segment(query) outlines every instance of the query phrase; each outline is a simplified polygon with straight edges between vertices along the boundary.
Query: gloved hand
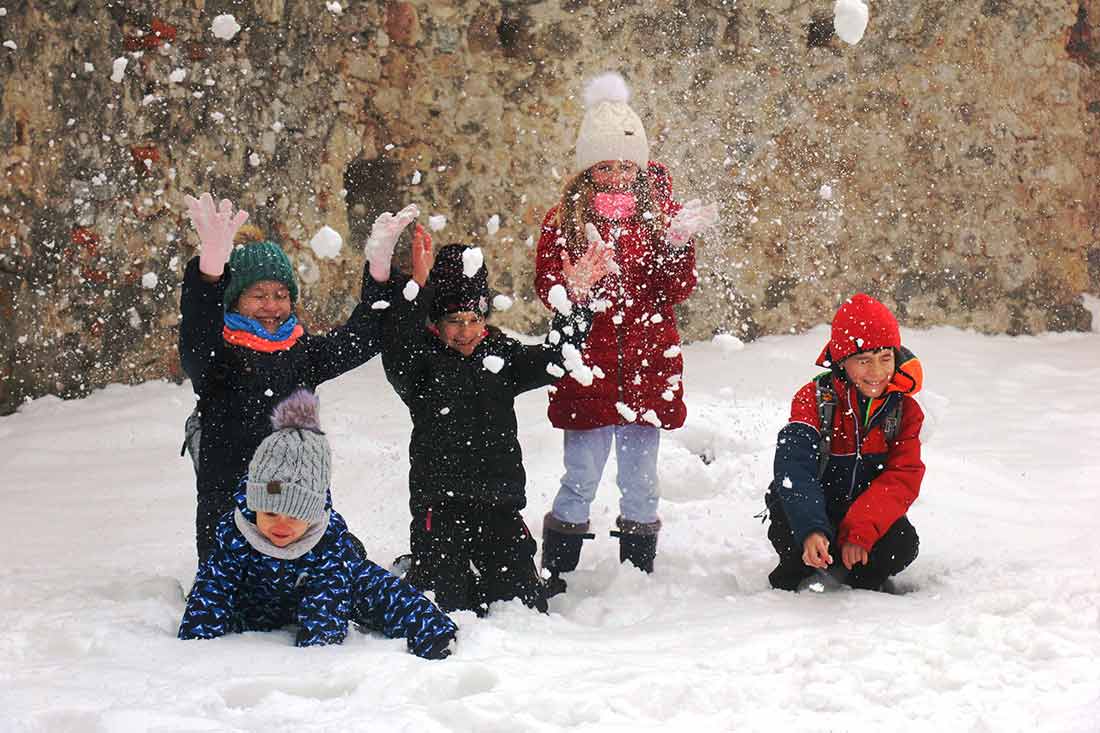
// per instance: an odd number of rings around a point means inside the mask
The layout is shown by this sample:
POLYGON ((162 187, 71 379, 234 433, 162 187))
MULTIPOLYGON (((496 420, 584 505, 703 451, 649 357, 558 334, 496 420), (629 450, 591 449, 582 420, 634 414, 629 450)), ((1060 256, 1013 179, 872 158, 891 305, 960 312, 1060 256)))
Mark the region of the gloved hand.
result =
POLYGON ((249 217, 248 213, 242 210, 233 215, 233 203, 223 198, 216 209, 210 193, 203 193, 198 200, 187 194, 184 199, 188 209, 190 219, 200 238, 199 268, 202 273, 214 278, 220 278, 224 272, 224 268, 232 250, 234 237, 239 229, 249 217))
POLYGON ((718 221, 718 203, 712 203, 704 207, 699 199, 694 199, 684 204, 683 208, 674 217, 667 230, 667 241, 673 247, 683 247, 697 232, 715 225, 718 221))
POLYGON ((395 215, 388 212, 382 213, 373 223, 371 233, 365 246, 365 250, 369 263, 370 274, 377 282, 384 282, 389 278, 390 265, 398 237, 408 224, 418 218, 420 212, 416 204, 410 204, 395 215))
POLYGON ((575 302, 587 301, 591 287, 607 274, 615 264, 612 249, 605 244, 594 225, 588 222, 586 229, 589 246, 585 253, 574 262, 566 250, 561 250, 562 270, 569 293, 575 302))

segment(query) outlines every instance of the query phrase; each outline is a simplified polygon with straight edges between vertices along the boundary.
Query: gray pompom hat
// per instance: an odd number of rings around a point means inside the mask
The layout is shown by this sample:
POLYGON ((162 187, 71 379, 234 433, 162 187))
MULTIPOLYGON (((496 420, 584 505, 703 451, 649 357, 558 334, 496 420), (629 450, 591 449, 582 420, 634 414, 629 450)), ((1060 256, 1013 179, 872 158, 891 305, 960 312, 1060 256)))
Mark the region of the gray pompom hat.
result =
POLYGON ((246 500, 248 508, 256 512, 269 512, 287 515, 311 523, 323 518, 331 476, 331 448, 319 424, 319 400, 310 390, 300 389, 277 405, 272 416, 274 431, 258 447, 249 465, 246 500))

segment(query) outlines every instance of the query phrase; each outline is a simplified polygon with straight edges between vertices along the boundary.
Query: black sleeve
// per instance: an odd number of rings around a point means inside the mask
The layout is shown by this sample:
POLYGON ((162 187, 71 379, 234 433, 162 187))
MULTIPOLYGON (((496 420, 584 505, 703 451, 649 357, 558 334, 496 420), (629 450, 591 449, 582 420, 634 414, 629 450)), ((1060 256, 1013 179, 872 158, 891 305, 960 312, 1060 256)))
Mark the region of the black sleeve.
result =
POLYGON ((516 394, 553 384, 567 372, 564 350, 567 344, 580 353, 590 333, 593 314, 589 308, 574 304, 568 316, 555 312, 551 328, 542 344, 519 346, 513 355, 511 362, 516 394))
POLYGON ((386 310, 382 325, 383 337, 382 357, 386 377, 397 393, 407 405, 417 384, 424 376, 428 362, 428 352, 426 320, 436 290, 430 283, 418 291, 415 298, 410 301, 405 297, 404 288, 412 279, 394 269, 390 279, 394 284, 395 296, 386 310))
POLYGON ((384 309, 373 307, 376 302, 392 302, 402 296, 396 288, 393 276, 386 283, 378 283, 370 276, 368 264, 364 264, 360 302, 344 324, 320 336, 311 336, 306 346, 310 371, 308 381, 315 385, 336 377, 361 365, 378 354, 382 348, 384 309))
POLYGON ((199 395, 205 390, 208 378, 214 366, 222 362, 224 350, 222 333, 224 322, 224 293, 231 274, 227 271, 218 282, 210 283, 203 279, 198 267, 198 257, 194 257, 187 264, 184 275, 180 305, 181 315, 179 330, 179 352, 182 369, 191 380, 194 392, 199 395))

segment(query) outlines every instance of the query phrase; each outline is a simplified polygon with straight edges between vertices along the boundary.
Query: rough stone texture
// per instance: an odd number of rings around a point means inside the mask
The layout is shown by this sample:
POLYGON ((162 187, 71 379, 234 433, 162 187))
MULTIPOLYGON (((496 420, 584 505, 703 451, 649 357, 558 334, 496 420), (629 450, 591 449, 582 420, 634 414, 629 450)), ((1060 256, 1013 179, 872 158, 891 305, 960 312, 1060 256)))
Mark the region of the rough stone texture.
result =
POLYGON ((875 0, 864 41, 852 48, 832 34, 831 1, 658 2, 650 0, 343 2, 339 14, 318 3, 231 0, 144 3, 15 0, 0 19, 0 84, 0 411, 9 411, 30 395, 77 396, 105 383, 180 377, 175 349, 179 277, 197 242, 183 215, 182 193, 209 190, 237 201, 286 248, 302 275, 304 321, 317 330, 341 321, 355 300, 362 263, 359 247, 375 214, 414 201, 450 220, 438 240, 479 242, 487 253, 494 285, 518 300, 498 321, 523 331, 541 328, 546 315, 532 292, 533 237, 570 170, 582 79, 612 67, 627 75, 657 158, 671 166, 679 196, 720 200, 723 226, 700 242, 701 287, 681 311, 687 337, 703 339, 722 329, 749 338, 823 323, 846 294, 863 289, 884 299, 908 326, 948 324, 1010 334, 1090 327, 1078 294, 1100 291, 1100 0, 875 0), (325 223, 346 236, 338 259, 321 260, 307 242, 325 223), (231 41, 215 38, 210 23, 219 13, 232 13, 243 28, 231 41), (490 238, 484 223, 498 212, 501 230, 490 238), (112 63, 128 60, 122 80, 112 82, 112 63))

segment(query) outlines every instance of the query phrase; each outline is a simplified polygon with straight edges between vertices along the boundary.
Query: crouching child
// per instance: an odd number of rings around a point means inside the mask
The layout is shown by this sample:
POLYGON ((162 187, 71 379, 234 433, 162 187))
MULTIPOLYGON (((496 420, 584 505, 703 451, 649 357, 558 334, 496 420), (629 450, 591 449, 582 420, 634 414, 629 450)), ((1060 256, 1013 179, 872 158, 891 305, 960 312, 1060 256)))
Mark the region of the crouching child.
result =
POLYGON ((448 657, 458 627, 441 610, 408 584, 361 556, 342 517, 331 508, 330 489, 331 451, 318 419, 318 399, 310 391, 300 389, 276 407, 272 419, 274 432, 261 442, 251 461, 248 474, 237 497, 238 508, 224 516, 217 527, 214 550, 201 562, 177 635, 182 639, 210 638, 246 631, 268 631, 297 624, 296 646, 312 646, 342 643, 351 621, 394 638, 405 637, 409 651, 428 660, 448 657))
POLYGON ((816 363, 830 370, 799 389, 792 402, 790 421, 779 433, 774 465, 774 478, 766 498, 771 521, 767 534, 780 559, 768 578, 773 588, 795 590, 816 571, 828 571, 839 580, 857 589, 885 590, 889 578, 905 569, 918 555, 919 538, 906 513, 918 495, 925 468, 921 458, 920 432, 924 413, 912 396, 922 387, 922 368, 915 356, 901 345, 898 321, 884 304, 864 294, 856 294, 841 306, 833 319, 830 339, 816 363))

